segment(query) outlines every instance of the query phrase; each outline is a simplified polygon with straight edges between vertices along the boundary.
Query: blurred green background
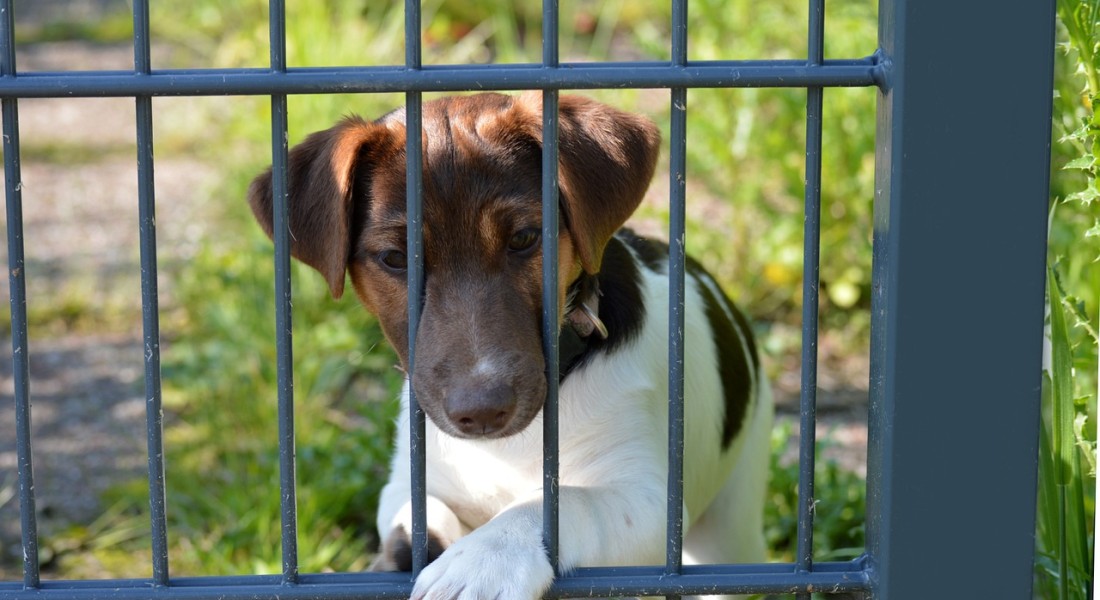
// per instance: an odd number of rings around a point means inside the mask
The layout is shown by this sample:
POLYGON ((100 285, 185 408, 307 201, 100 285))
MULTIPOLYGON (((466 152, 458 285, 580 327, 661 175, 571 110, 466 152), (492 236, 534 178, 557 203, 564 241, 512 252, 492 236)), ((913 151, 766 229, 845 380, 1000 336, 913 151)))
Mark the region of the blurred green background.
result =
MULTIPOLYGON (((271 244, 253 223, 243 198, 250 178, 270 163, 270 106, 266 97, 154 101, 157 160, 186 157, 212 167, 215 173, 191 191, 202 220, 184 259, 161 256, 167 293, 162 320, 171 566, 173 575, 280 572, 271 244)), ((804 90, 689 90, 688 101, 688 250, 714 273, 728 293, 752 315, 781 396, 789 403, 796 393, 800 340, 805 107, 804 90)), ((295 384, 298 438, 300 546, 302 571, 358 570, 370 562, 376 497, 385 477, 400 374, 375 322, 349 297, 334 302, 317 273, 294 266, 295 384)), ((821 353, 824 396, 840 398, 838 431, 864 415, 870 296, 875 89, 830 89, 825 91, 822 188, 821 353)), ((1068 333, 1084 443, 1095 442, 1097 300, 1100 289, 1096 188, 1090 169, 1062 169, 1092 151, 1087 133, 1072 135, 1093 113, 1076 51, 1057 51, 1049 254, 1076 325, 1068 333)), ((264 67, 268 61, 267 3, 261 0, 193 0, 183 3, 151 3, 155 67, 264 67)), ((399 3, 347 0, 288 0, 287 42, 290 67, 403 64, 403 12, 399 3)), ((423 1, 424 63, 539 62, 542 26, 537 4, 496 0, 423 1)), ((107 509, 96 521, 60 528, 44 539, 51 577, 148 576, 147 491, 143 477, 111 485, 101 500, 107 509)), ((807 6, 800 1, 692 0, 689 14, 690 60, 805 57, 807 6)), ((620 0, 562 0, 562 61, 668 59, 668 6, 620 0)), ((821 430, 816 544, 819 559, 849 559, 862 552, 864 490, 861 442, 821 430)), ((127 45, 132 30, 126 4, 103 1, 89 15, 48 15, 16 31, 23 52, 54 44, 127 45)), ((775 431, 768 537, 775 560, 791 559, 797 497, 791 422, 785 418, 775 431)), ((288 125, 292 144, 351 112, 373 119, 402 103, 401 94, 291 96, 288 125)), ((876 50, 877 10, 875 0, 830 0, 826 12, 826 58, 863 58, 876 50)), ((32 311, 32 337, 61 329, 119 328, 133 322, 133 303, 105 312, 60 293, 32 311)), ((668 134, 668 93, 665 89, 584 92, 619 107, 647 114, 668 134)), ((656 178, 636 221, 641 230, 662 236, 667 220, 667 145, 656 178)), ((33 147, 24 160, 92 160, 75 147, 33 147)), ((961 299, 958 308, 981 318, 981 303, 992 299, 961 299)), ((1066 28, 1059 26, 1060 43, 1070 40, 1066 28)))

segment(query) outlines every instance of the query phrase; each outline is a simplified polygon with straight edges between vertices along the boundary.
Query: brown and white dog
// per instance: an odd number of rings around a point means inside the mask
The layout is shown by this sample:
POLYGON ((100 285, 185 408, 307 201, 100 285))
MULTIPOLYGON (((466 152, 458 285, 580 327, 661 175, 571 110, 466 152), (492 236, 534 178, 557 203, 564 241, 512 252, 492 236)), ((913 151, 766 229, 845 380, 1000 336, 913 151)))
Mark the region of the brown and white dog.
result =
MULTIPOLYGON (((414 599, 539 599, 553 578, 542 542, 542 407, 547 385, 541 341, 541 95, 482 94, 438 99, 423 105, 425 294, 414 369, 405 385, 398 431, 407 431, 409 384, 429 417, 426 433, 428 521, 432 559, 415 582, 414 599)), ((640 202, 652 176, 659 149, 659 131, 649 120, 574 95, 560 98, 560 296, 562 371, 560 375, 560 567, 662 564, 664 555, 667 463, 667 246, 620 229, 640 202)), ((762 518, 773 407, 748 323, 706 272, 689 259, 686 286, 684 544, 687 563, 764 561, 762 518)), ((289 153, 289 212, 293 255, 318 270, 339 298, 348 272, 359 300, 378 317, 387 338, 407 365, 405 113, 398 109, 370 123, 353 116, 306 139, 289 153)), ((390 479, 382 494, 377 524, 383 544, 376 569, 409 570, 410 486, 408 438, 399 434, 390 479)), ((248 193, 252 209, 266 232, 272 234, 271 170, 257 176, 248 193)))

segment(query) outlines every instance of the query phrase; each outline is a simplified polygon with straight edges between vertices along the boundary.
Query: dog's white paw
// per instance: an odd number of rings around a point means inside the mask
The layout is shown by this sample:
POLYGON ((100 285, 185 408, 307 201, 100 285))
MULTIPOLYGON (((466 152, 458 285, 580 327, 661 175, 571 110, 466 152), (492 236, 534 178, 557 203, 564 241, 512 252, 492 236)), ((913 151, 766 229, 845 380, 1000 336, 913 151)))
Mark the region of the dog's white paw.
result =
POLYGON ((495 522, 491 522, 454 543, 418 575, 411 600, 537 600, 550 587, 553 577, 553 571, 545 553, 539 532, 523 532, 505 527, 494 527, 495 522))

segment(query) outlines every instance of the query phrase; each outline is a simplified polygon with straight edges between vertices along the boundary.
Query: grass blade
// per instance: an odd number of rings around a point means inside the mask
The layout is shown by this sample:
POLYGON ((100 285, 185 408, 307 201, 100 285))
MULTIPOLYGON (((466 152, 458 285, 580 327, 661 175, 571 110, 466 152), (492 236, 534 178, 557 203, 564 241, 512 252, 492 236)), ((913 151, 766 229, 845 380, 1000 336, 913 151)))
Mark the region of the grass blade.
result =
MULTIPOLYGON (((1044 466, 1053 467, 1053 483, 1057 491, 1055 504, 1050 507, 1051 489, 1045 489, 1040 493, 1047 510, 1054 509, 1057 515, 1056 537, 1044 536, 1048 552, 1054 550, 1058 560, 1058 598, 1084 597, 1083 592, 1087 586, 1072 584, 1086 578, 1090 568, 1082 462, 1074 433, 1074 419, 1076 415, 1073 392, 1073 355, 1059 281, 1053 269, 1048 269, 1048 295, 1050 314, 1051 363, 1049 376, 1050 388, 1050 462, 1044 461, 1044 466)), ((1046 528, 1052 523, 1051 514, 1041 517, 1046 528)), ((1043 476, 1042 485, 1050 486, 1048 478, 1043 476)))

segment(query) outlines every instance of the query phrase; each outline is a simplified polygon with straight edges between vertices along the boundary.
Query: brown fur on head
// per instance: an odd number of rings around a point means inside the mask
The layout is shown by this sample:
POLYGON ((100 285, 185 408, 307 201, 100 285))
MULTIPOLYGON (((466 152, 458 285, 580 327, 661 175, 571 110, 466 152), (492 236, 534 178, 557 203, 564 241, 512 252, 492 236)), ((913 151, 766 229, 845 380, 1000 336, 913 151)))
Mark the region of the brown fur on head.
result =
MULTIPOLYGON (((418 333, 415 372, 410 375, 420 403, 440 429, 464 437, 500 437, 520 432, 540 410, 546 386, 539 324, 541 309, 541 94, 528 93, 517 97, 489 94, 443 98, 423 105, 425 302, 418 333)), ((342 295, 346 271, 362 303, 378 317, 385 333, 407 367, 406 275, 402 267, 405 251, 405 113, 399 110, 370 123, 353 116, 295 146, 289 153, 289 221, 292 255, 320 271, 335 297, 342 295)), ((651 121, 578 96, 562 96, 559 113, 559 176, 563 225, 559 239, 561 307, 567 286, 583 272, 598 273, 606 242, 638 206, 653 174, 660 136, 651 121)), ((264 230, 272 236, 271 169, 254 179, 249 191, 249 203, 264 230)))

